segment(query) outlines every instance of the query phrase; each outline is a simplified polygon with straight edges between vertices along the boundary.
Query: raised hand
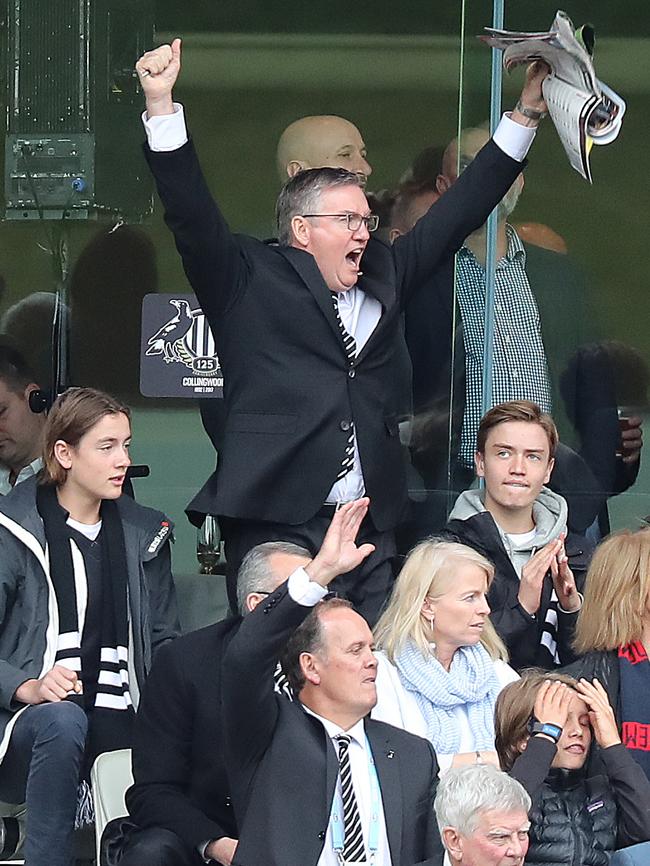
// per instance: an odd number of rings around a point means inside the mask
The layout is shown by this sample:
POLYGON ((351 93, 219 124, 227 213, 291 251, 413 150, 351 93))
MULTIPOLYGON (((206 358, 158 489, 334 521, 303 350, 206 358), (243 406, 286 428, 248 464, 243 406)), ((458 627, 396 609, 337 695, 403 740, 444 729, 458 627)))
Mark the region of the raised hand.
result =
MULTIPOLYGON (((526 109, 543 114, 549 110, 543 96, 542 87, 543 80, 550 74, 550 68, 545 62, 538 60, 527 66, 525 80, 520 99, 521 105, 526 109)), ((526 126, 536 126, 539 121, 521 113, 516 108, 512 113, 512 119, 526 126)))
POLYGON ((576 689, 589 707, 589 716, 596 740, 603 749, 621 742, 613 709, 610 704, 606 690, 595 677, 590 684, 587 679, 581 678, 578 683, 576 689))
POLYGON ((76 673, 60 665, 56 665, 41 678, 28 680, 21 684, 15 692, 15 698, 18 702, 33 705, 49 702, 58 702, 64 699, 71 693, 81 693, 82 685, 76 673))
POLYGON ((356 545, 356 537, 360 526, 368 510, 369 499, 365 497, 348 503, 335 512, 318 554, 305 568, 311 580, 325 586, 334 578, 355 568, 375 549, 373 544, 356 545))
POLYGON ((173 104, 172 91, 179 74, 181 66, 181 40, 177 38, 170 44, 166 44, 144 54, 137 62, 135 66, 146 100, 147 113, 149 117, 173 113, 173 104))
POLYGON ((562 542, 559 538, 550 542, 538 551, 524 566, 522 570, 518 599, 523 608, 531 615, 536 614, 540 606, 544 577, 551 568, 562 546, 562 542))
POLYGON ((539 688, 534 705, 534 715, 538 722, 552 724, 562 729, 566 723, 570 705, 574 692, 567 684, 557 681, 546 680, 539 688))

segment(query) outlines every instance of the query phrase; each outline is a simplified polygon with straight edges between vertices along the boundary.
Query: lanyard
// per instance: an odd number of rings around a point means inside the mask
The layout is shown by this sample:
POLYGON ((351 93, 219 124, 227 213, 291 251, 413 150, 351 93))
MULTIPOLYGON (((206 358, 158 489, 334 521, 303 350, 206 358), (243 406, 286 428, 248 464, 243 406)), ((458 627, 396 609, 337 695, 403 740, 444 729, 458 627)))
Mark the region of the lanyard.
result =
MULTIPOLYGON (((381 801, 379 781, 370 745, 366 735, 365 739, 368 758, 368 770, 371 794, 371 807, 369 831, 367 843, 367 849, 370 855, 370 864, 374 863, 376 853, 379 846, 379 817, 381 808, 381 801)), ((342 858, 345 842, 344 836, 345 832, 342 797, 337 785, 331 813, 331 822, 333 846, 340 863, 344 863, 342 858)))

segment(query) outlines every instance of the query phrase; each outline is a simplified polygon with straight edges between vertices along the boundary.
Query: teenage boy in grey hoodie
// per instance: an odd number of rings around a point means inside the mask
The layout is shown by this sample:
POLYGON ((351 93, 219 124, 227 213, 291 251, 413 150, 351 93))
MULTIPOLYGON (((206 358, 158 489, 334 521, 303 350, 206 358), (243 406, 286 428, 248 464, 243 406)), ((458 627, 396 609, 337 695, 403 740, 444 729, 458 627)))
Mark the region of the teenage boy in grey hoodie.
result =
POLYGON ((567 532, 567 503, 562 497, 545 487, 552 471, 558 436, 554 421, 533 402, 521 400, 499 404, 484 415, 479 426, 475 459, 477 478, 484 478, 485 488, 465 490, 457 499, 444 534, 479 551, 493 562, 496 572, 488 596, 493 624, 508 648, 511 665, 517 669, 533 666, 549 669, 569 663, 576 658, 571 646, 576 619, 582 603, 580 592, 591 553, 591 546, 584 536, 567 532))

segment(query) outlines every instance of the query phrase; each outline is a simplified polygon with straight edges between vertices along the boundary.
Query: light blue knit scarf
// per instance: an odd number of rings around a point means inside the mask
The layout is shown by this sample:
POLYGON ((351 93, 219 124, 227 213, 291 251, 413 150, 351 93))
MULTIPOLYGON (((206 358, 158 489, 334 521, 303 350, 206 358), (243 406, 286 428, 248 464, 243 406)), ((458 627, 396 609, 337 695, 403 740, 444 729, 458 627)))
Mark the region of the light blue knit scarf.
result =
POLYGON ((432 653, 425 657, 414 641, 409 641, 394 660, 403 686, 415 696, 427 726, 427 736, 438 753, 444 754, 457 753, 460 747, 460 734, 454 715, 455 708, 465 706, 474 738, 474 750, 494 750, 494 706, 500 689, 494 668, 494 662, 482 645, 460 647, 454 654, 448 673, 432 653))

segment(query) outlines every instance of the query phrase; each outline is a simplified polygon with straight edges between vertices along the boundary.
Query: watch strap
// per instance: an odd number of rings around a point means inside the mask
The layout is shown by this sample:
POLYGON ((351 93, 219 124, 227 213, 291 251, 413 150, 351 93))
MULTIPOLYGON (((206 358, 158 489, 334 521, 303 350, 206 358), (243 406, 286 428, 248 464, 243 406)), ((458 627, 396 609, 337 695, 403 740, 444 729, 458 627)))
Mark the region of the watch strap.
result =
POLYGON ((545 723, 535 720, 529 726, 530 735, 541 734, 549 737, 557 744, 562 734, 562 728, 559 726, 552 723, 545 723))
POLYGON ((532 120, 539 121, 547 116, 548 112, 538 111, 529 107, 524 105, 519 98, 515 107, 515 110, 524 116, 532 120))

